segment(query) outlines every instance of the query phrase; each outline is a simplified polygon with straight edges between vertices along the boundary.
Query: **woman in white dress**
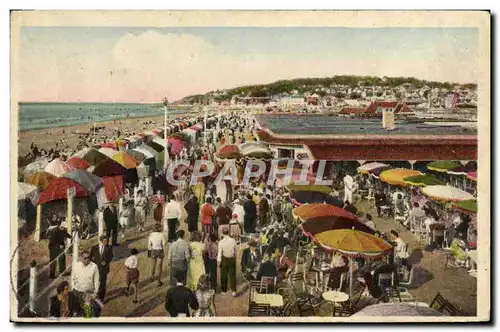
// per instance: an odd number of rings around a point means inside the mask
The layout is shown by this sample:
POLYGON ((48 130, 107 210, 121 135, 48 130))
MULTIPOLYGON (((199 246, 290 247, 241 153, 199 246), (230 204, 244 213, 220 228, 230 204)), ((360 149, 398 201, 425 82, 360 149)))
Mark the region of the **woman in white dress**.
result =
POLYGON ((197 287, 198 282, 201 276, 205 274, 205 269, 203 257, 203 254, 205 250, 205 244, 201 241, 202 237, 200 232, 196 231, 192 233, 190 245, 191 255, 188 266, 187 279, 186 286, 194 291, 197 287))
POLYGON ((216 186, 216 193, 217 197, 221 198, 221 203, 225 203, 227 198, 227 190, 225 181, 221 180, 223 181, 219 181, 216 186))

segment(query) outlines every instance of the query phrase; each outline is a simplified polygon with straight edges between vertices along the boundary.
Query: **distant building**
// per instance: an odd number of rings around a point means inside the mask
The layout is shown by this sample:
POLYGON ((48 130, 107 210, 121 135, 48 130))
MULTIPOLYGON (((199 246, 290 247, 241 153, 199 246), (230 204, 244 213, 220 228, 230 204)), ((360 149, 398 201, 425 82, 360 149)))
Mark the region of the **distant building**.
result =
POLYGON ((295 95, 291 95, 293 96, 286 96, 281 98, 279 102, 281 104, 279 105, 288 106, 295 106, 300 105, 298 106, 304 105, 306 104, 304 100, 304 97, 295 95))

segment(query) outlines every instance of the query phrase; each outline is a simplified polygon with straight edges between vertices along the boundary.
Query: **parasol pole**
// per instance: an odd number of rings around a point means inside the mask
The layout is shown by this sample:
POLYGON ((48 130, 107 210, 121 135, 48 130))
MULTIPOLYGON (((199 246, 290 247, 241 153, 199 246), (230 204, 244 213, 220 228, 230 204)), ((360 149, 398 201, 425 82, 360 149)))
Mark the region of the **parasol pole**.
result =
POLYGON ((352 298, 353 280, 353 260, 351 256, 349 259, 349 265, 350 263, 349 270, 350 275, 349 286, 349 297, 351 300, 352 303, 352 298))
POLYGON ((37 206, 36 217, 36 224, 35 228, 34 241, 39 242, 41 237, 40 233, 41 231, 41 220, 42 208, 42 204, 38 204, 37 206))

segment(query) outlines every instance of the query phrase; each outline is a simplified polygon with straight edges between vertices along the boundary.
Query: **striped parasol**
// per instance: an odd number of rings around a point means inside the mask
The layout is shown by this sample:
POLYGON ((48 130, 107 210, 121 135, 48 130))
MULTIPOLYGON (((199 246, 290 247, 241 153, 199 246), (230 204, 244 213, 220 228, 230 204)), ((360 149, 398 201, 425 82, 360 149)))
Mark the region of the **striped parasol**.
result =
POLYGON ((416 170, 409 169, 403 168, 398 168, 396 169, 392 169, 383 171, 380 175, 380 180, 391 185, 402 186, 408 186, 404 179, 409 177, 418 175, 422 175, 422 173, 416 170))

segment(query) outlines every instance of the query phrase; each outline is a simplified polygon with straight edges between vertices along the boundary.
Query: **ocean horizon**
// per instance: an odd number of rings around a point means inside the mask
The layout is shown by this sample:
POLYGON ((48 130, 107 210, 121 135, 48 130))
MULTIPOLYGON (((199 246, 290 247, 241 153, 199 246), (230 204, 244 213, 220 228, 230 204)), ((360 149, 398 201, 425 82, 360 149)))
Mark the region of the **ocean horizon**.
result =
MULTIPOLYGON (((96 122, 104 122, 129 118, 139 118, 155 116, 162 116, 164 112, 162 103, 128 103, 78 102, 18 102, 18 111, 19 131, 23 131, 80 125, 96 122)), ((169 114, 179 114, 187 111, 173 107, 169 109, 169 114)))

